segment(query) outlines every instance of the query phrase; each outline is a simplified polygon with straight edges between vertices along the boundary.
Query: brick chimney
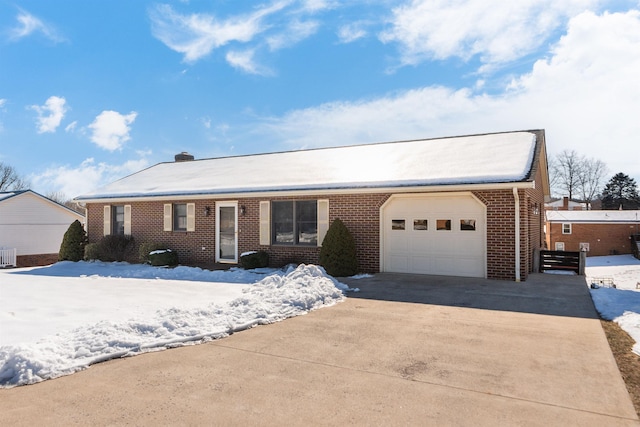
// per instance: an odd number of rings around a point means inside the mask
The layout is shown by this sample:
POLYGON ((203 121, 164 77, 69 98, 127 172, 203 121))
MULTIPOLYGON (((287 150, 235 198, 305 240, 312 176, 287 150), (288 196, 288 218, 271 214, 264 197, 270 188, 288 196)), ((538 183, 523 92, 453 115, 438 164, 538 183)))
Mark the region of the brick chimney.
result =
POLYGON ((563 196, 563 203, 562 210, 569 210, 569 198, 565 196, 564 198, 563 196))
POLYGON ((187 152, 182 152, 180 153, 175 155, 175 162, 179 162, 190 161, 194 160, 194 156, 190 154, 187 152))

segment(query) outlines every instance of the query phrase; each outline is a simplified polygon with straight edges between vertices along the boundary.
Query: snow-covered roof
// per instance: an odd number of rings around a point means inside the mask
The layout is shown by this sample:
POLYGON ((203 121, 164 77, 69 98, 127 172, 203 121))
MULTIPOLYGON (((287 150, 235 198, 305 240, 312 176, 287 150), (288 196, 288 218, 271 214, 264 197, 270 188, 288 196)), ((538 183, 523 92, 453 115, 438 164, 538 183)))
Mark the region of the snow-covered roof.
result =
POLYGON ((81 200, 120 198, 249 193, 283 191, 410 187, 438 185, 518 182, 532 180, 531 172, 536 149, 537 134, 544 131, 521 131, 469 136, 360 145, 208 159, 180 162, 161 163, 75 198, 81 200))
MULTIPOLYGON (((563 199, 559 199, 554 201, 546 203, 545 202, 545 207, 550 208, 562 208, 564 205, 563 199)), ((573 200, 569 200, 568 203, 568 207, 571 208, 579 208, 584 209, 588 208, 586 203, 571 201, 573 200)))
POLYGON ((21 191, 17 192, 0 192, 0 201, 7 199, 21 193, 21 191))
POLYGON ((592 223, 635 223, 640 222, 640 210, 595 210, 585 211, 580 210, 576 211, 547 211, 546 213, 547 221, 554 222, 568 222, 575 223, 579 222, 592 223))

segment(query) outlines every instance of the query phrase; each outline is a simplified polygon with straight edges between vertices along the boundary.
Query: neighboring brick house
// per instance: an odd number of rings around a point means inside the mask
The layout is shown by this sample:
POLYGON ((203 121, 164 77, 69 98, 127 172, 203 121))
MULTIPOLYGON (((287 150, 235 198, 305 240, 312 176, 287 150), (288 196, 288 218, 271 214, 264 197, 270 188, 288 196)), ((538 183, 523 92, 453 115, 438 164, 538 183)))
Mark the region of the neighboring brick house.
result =
POLYGON ((578 202, 571 200, 567 197, 563 197, 563 198, 552 201, 545 204, 545 210, 561 210, 565 211, 570 210, 587 210, 587 204, 583 202, 578 202))
POLYGON ((45 265, 57 262, 59 249, 64 235, 71 223, 77 220, 84 224, 84 216, 31 190, 22 190, 20 191, 0 192, 0 249, 11 250, 16 249, 18 267, 45 265))
POLYGON ((588 256, 602 256, 618 254, 632 254, 632 246, 635 242, 630 236, 640 234, 640 211, 636 210, 593 210, 589 211, 546 211, 546 236, 548 249, 574 251, 585 250, 588 256))
POLYGON ((197 160, 185 153, 176 156, 176 162, 161 163, 77 198, 87 206, 89 240, 93 242, 110 233, 132 234, 137 242, 159 242, 177 251, 182 264, 237 263, 242 252, 253 250, 267 250, 273 266, 291 262, 317 263, 322 240, 331 222, 339 217, 354 235, 360 270, 364 272, 397 272, 482 277, 512 280, 524 280, 533 269, 533 252, 543 246, 543 206, 549 191, 544 130, 532 130, 446 138, 385 143, 197 160))

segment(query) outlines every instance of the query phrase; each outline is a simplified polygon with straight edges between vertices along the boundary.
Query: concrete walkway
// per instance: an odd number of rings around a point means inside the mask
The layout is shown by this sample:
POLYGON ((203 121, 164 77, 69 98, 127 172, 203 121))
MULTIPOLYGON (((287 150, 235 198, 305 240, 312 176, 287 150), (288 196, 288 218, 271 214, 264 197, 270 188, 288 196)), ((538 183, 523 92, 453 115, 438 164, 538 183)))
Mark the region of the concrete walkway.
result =
POLYGON ((381 274, 372 278, 349 282, 363 290, 340 304, 268 326, 261 326, 215 342, 106 362, 74 375, 29 386, 0 391, 0 417, 3 425, 436 425, 640 426, 582 278, 565 276, 535 275, 523 283, 469 279, 381 274))

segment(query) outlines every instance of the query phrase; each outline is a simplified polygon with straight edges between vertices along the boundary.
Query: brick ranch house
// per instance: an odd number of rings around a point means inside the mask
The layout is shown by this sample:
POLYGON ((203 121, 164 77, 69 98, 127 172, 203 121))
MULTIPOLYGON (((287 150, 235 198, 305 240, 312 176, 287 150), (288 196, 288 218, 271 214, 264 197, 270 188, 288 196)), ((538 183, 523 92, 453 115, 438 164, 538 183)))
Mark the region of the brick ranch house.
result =
POLYGON ((159 242, 178 252, 181 264, 238 263, 240 254, 246 251, 266 250, 273 266, 294 262, 317 263, 322 240, 331 222, 339 217, 355 237, 360 272, 393 272, 479 277, 523 281, 532 270, 534 251, 543 246, 543 206, 549 190, 544 130, 532 130, 434 139, 418 140, 197 160, 185 153, 176 157, 176 161, 158 164, 75 199, 86 204, 88 237, 91 243, 110 233, 132 234, 137 242, 159 242))
POLYGON ((546 237, 548 247, 553 250, 559 250, 574 251, 585 250, 588 256, 603 256, 617 254, 629 254, 633 253, 632 245, 637 243, 630 237, 640 232, 640 210, 621 211, 617 210, 592 210, 590 211, 546 211, 546 237))

